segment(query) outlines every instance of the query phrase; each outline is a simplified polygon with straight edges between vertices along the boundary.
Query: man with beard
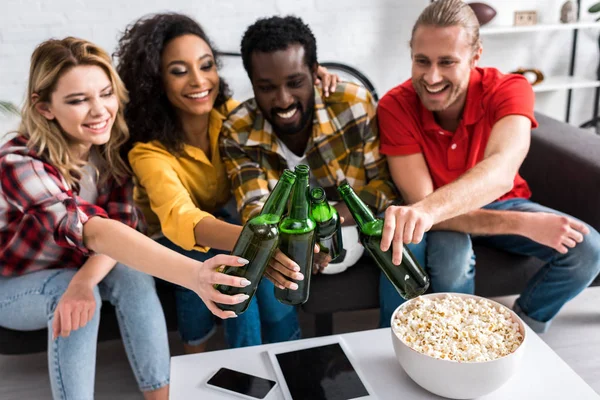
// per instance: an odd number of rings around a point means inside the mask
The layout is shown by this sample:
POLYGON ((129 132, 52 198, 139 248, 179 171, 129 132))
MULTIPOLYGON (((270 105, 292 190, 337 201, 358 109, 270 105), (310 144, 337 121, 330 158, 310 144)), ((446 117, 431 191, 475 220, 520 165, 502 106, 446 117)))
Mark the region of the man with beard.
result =
POLYGON ((474 293, 474 260, 471 235, 483 243, 509 252, 537 257, 547 263, 528 283, 512 308, 536 331, 544 332, 561 307, 590 284, 600 269, 600 234, 590 226, 569 216, 530 201, 531 191, 518 171, 529 149, 531 129, 538 125, 534 117, 534 95, 529 83, 521 75, 504 75, 494 68, 477 68, 482 51, 478 22, 471 8, 460 0, 438 0, 425 9, 414 26, 411 40, 412 78, 387 93, 379 103, 378 118, 381 135, 381 152, 386 155, 393 180, 408 206, 390 207, 386 212, 388 225, 382 241, 382 248, 394 243, 418 242, 425 231, 432 230, 427 235, 427 266, 433 291, 474 293))
MULTIPOLYGON (((370 93, 362 87, 349 83, 340 83, 334 92, 324 96, 321 89, 315 86, 317 63, 316 41, 309 27, 298 18, 289 16, 261 19, 248 28, 244 35, 241 46, 243 63, 252 84, 255 98, 247 101, 231 112, 222 129, 221 152, 244 223, 259 211, 285 168, 293 169, 297 164, 307 164, 311 170, 311 186, 323 186, 329 200, 340 200, 336 187, 346 179, 365 203, 378 213, 383 212, 397 197, 385 160, 379 153, 379 140, 375 118, 376 108, 370 93)), ((380 287, 381 326, 388 326, 393 310, 403 301, 390 282, 382 275, 380 287)), ((336 208, 347 224, 353 224, 353 220, 345 204, 338 202, 336 208)), ((419 262, 424 263, 425 242, 410 247, 419 262)), ((280 274, 270 277, 283 283, 293 266, 280 265, 280 274)), ((319 260, 314 271, 322 270, 329 260, 319 260)))

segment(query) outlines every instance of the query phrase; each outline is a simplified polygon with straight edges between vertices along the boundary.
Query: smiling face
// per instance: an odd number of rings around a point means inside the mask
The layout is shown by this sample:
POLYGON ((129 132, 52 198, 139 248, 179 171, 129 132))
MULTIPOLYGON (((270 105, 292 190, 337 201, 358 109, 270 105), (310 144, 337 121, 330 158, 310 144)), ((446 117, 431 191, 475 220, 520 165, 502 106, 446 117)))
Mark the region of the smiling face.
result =
POLYGON ((85 157, 92 145, 102 145, 108 142, 119 107, 118 99, 114 93, 113 86, 107 74, 101 67, 93 65, 80 65, 72 68, 60 77, 52 94, 49 102, 39 102, 35 108, 46 118, 57 122, 66 136, 73 151, 85 157))
POLYGON ((251 57, 252 69, 251 79, 254 93, 257 104, 266 119, 271 123, 276 134, 281 135, 292 135, 302 132, 311 124, 314 111, 314 86, 316 66, 311 69, 306 65, 303 45, 294 44, 283 50, 268 53, 264 52, 254 52, 251 57))
POLYGON ((469 37, 465 29, 459 26, 441 27, 422 25, 415 30, 412 42, 412 84, 425 108, 433 112, 446 112, 459 115, 465 103, 471 69, 474 68, 481 55, 481 48, 475 51, 470 43, 469 37))
POLYGON ((219 91, 219 77, 213 53, 208 44, 198 36, 191 34, 186 34, 170 41, 164 48, 161 59, 161 68, 164 87, 168 100, 179 113, 191 114, 195 116, 206 115, 212 110, 219 91))

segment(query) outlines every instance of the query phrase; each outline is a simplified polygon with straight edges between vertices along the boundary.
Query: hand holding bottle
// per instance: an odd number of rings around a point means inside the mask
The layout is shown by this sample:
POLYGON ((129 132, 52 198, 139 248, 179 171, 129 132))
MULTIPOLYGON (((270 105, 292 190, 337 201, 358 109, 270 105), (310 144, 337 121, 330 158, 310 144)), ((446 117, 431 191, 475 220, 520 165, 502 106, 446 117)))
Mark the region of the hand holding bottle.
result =
POLYGON ((431 229, 433 222, 433 216, 429 213, 415 206, 390 206, 385 212, 384 227, 381 242, 381 250, 385 252, 392 246, 392 260, 395 265, 399 265, 402 260, 402 250, 404 244, 413 243, 417 244, 423 239, 424 233, 431 229))
POLYGON ((243 277, 228 275, 219 271, 222 266, 240 267, 248 264, 248 260, 236 256, 226 255, 218 255, 198 264, 197 276, 197 283, 191 287, 203 301, 209 310, 216 316, 220 318, 225 319, 238 316, 232 311, 222 311, 215 303, 234 305, 249 299, 247 294, 228 295, 224 294, 215 289, 213 285, 217 284, 235 287, 246 287, 252 283, 243 277))
MULTIPOLYGON (((291 280, 303 280, 304 276, 300 271, 298 264, 291 259, 278 249, 277 249, 274 255, 269 262, 268 268, 265 273, 265 277, 271 281, 278 289, 286 289, 297 290, 299 285, 291 280)), ((318 251, 317 245, 315 247, 316 251, 318 251)))

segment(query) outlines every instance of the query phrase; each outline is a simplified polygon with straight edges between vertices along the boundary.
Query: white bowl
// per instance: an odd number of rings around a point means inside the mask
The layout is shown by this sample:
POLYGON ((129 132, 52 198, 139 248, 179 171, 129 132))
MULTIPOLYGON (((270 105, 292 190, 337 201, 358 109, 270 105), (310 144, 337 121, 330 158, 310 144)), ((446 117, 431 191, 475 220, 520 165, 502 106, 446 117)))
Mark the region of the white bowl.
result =
MULTIPOLYGON (((398 312, 416 299, 412 299, 399 306, 393 314, 391 321, 392 340, 397 359, 405 371, 418 385, 435 394, 452 399, 471 399, 488 394, 496 390, 506 383, 515 373, 518 369, 525 350, 526 334, 524 322, 511 310, 496 302, 489 300, 496 308, 508 310, 513 320, 518 323, 523 339, 521 345, 511 354, 491 361, 481 362, 460 362, 435 358, 412 349, 402 341, 393 329, 395 316, 398 312)), ((481 297, 467 294, 451 293, 451 295, 463 298, 483 299, 481 297)), ((449 293, 435 293, 422 296, 432 299, 446 296, 449 293)))

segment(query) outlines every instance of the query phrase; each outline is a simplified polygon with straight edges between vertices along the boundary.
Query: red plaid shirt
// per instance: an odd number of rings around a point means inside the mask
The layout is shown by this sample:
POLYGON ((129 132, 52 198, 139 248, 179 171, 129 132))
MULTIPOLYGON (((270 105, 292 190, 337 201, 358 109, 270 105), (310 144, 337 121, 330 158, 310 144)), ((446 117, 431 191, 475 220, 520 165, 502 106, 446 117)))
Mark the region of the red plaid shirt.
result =
POLYGON ((99 216, 115 219, 135 228, 139 221, 139 215, 133 204, 132 195, 133 187, 130 179, 127 183, 119 184, 112 180, 98 190, 97 204, 90 204, 73 193, 57 169, 43 160, 31 149, 27 147, 27 139, 19 135, 0 148, 0 274, 4 276, 15 276, 38 270, 53 268, 79 268, 93 253, 83 245, 83 225, 90 217, 99 216))

